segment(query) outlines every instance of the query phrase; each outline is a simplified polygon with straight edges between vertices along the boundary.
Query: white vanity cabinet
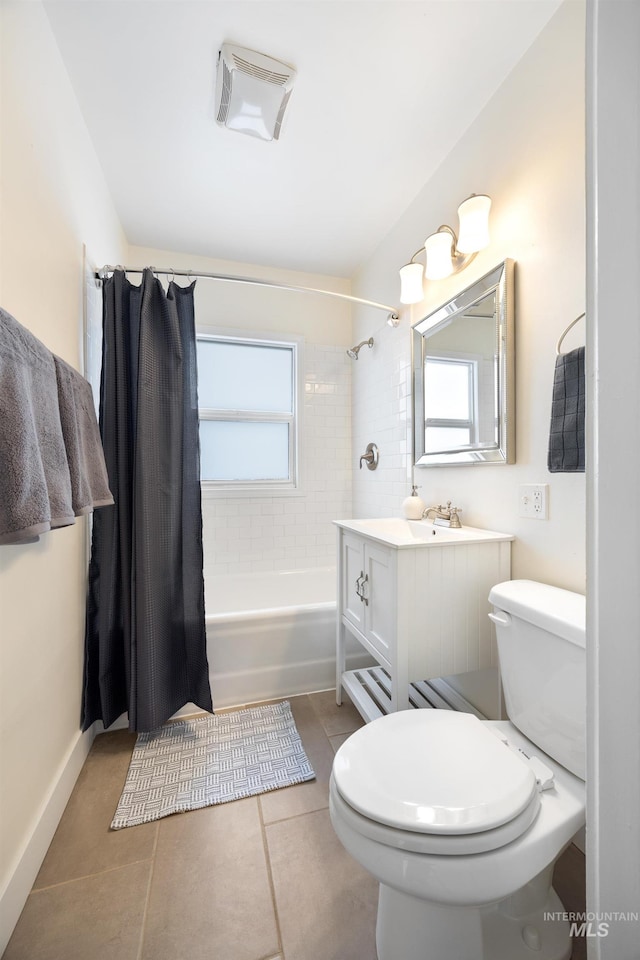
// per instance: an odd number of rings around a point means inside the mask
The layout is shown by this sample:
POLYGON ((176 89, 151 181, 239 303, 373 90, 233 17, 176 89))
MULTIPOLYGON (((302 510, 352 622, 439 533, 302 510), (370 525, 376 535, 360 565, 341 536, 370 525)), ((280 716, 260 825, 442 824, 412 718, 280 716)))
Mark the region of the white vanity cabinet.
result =
POLYGON ((360 537, 345 530, 342 539, 340 571, 340 593, 344 596, 343 616, 348 627, 379 662, 389 662, 395 645, 396 626, 394 609, 396 605, 388 600, 395 592, 396 574, 396 556, 393 549, 374 540, 360 537))
POLYGON ((459 530, 437 527, 428 522, 393 518, 377 520, 338 520, 337 700, 340 704, 343 687, 366 720, 411 706, 410 685, 433 678, 484 669, 497 664, 494 629, 487 615, 489 611, 488 594, 493 584, 510 579, 510 535, 466 527, 459 530), (377 662, 377 670, 346 670, 345 631, 349 632, 377 662))

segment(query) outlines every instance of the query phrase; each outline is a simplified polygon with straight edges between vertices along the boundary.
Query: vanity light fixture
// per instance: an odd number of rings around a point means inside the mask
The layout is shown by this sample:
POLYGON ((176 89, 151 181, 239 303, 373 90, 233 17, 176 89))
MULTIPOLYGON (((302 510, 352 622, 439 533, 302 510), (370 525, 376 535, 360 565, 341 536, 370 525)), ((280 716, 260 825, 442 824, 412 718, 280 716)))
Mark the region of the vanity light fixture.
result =
POLYGON ((491 200, 490 196, 473 194, 458 206, 459 228, 459 238, 451 227, 445 224, 441 225, 436 232, 427 237, 422 247, 414 253, 410 262, 400 269, 401 288, 400 299, 403 304, 411 304, 419 302, 423 299, 423 268, 421 263, 415 262, 416 257, 424 252, 426 256, 424 275, 428 280, 442 279, 465 268, 475 257, 478 251, 486 247, 489 242, 488 222, 491 200))

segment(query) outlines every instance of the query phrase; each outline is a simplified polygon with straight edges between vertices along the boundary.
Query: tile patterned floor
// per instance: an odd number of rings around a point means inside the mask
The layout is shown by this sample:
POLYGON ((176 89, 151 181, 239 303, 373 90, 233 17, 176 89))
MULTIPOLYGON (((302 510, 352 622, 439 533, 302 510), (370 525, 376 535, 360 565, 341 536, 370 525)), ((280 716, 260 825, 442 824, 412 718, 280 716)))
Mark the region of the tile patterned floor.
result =
MULTIPOLYGON (((116 831, 108 829, 124 782, 136 736, 124 731, 102 734, 95 741, 5 954, 2 960, 376 960, 375 927, 377 884, 344 850, 333 832, 328 813, 328 781, 335 749, 363 722, 350 702, 338 708, 332 691, 290 698, 291 708, 317 780, 258 796, 171 817, 152 823, 116 831)), ((568 911, 584 910, 584 857, 572 846, 559 861, 555 883, 568 911)), ((576 942, 572 960, 585 960, 584 943, 576 942)))

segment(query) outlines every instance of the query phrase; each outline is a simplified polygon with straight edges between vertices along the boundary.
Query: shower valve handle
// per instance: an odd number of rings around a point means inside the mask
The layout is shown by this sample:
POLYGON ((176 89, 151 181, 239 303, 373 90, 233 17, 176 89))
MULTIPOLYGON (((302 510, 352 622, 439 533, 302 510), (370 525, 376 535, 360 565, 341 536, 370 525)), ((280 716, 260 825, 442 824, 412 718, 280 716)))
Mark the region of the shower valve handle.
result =
POLYGON ((365 454, 360 457, 359 467, 362 469, 363 461, 367 463, 368 469, 373 470, 377 468, 379 457, 378 449, 375 443, 368 443, 365 454))

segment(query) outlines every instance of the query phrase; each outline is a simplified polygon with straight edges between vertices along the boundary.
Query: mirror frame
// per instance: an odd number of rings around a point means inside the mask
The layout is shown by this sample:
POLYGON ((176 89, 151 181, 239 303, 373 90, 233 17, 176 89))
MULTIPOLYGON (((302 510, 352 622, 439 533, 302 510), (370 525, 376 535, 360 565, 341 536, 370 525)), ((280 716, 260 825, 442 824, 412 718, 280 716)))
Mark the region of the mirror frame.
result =
POLYGON ((515 357, 514 333, 515 317, 514 283, 515 265, 513 260, 506 259, 495 268, 412 326, 412 404, 413 426, 413 463, 416 467, 491 463, 496 464, 511 464, 515 462, 515 388, 514 379, 515 357), (497 442, 482 446, 462 447, 433 452, 425 452, 424 373, 427 341, 429 337, 451 321, 456 315, 467 310, 494 291, 496 296, 496 317, 498 420, 497 442))

